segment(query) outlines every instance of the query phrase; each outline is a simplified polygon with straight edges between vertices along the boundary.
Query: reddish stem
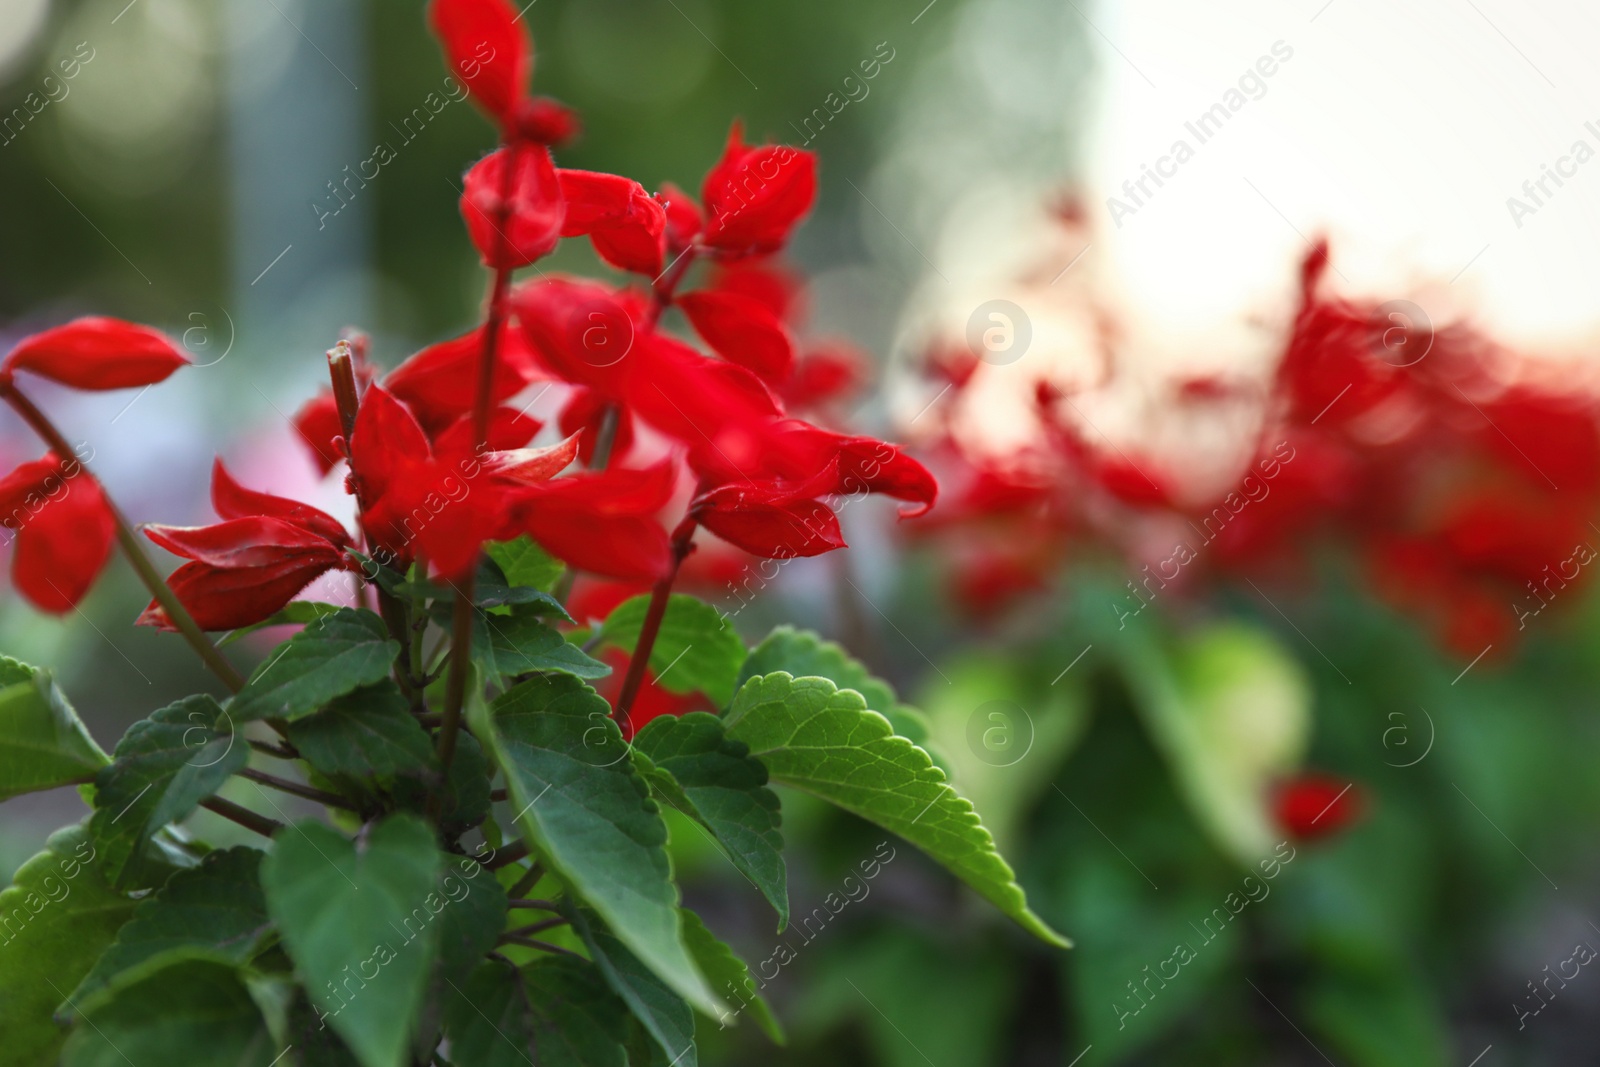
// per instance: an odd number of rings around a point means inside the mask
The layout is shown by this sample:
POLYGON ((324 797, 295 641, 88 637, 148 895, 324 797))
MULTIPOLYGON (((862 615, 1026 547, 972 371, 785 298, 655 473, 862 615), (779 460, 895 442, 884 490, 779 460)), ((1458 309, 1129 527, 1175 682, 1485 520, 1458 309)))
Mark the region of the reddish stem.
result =
MULTIPOLYGON (((133 527, 105 490, 103 485, 96 480, 114 523, 119 544, 133 569, 171 622, 209 668, 235 693, 243 687, 245 680, 211 642, 179 600, 147 555, 133 527)), ((7 378, 0 381, 0 395, 47 445, 63 465, 76 464, 86 477, 93 477, 61 433, 43 412, 15 387, 14 382, 7 378)))
POLYGON ((615 718, 620 722, 628 722, 628 715, 642 685, 644 674, 661 626, 675 579, 682 562, 692 549, 692 539, 698 524, 693 517, 687 517, 674 530, 671 549, 672 557, 669 571, 654 587, 639 637, 629 661, 628 668, 617 699, 615 718))
POLYGON ((200 806, 266 837, 272 837, 276 831, 282 829, 285 824, 258 814, 249 809, 218 796, 211 796, 200 801, 200 806))

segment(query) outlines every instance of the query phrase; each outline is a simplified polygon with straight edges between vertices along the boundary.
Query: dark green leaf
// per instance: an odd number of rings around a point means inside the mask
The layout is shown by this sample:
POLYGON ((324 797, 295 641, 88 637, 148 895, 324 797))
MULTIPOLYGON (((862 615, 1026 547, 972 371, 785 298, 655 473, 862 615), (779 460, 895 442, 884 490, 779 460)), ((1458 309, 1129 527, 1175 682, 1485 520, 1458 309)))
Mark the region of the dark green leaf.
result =
POLYGON ((474 619, 473 655, 489 677, 510 677, 536 671, 559 671, 587 679, 605 677, 611 673, 611 667, 592 658, 539 618, 538 612, 526 606, 517 606, 506 614, 478 612, 474 619))
POLYGON ((409 815, 395 815, 372 830, 359 845, 316 821, 303 821, 280 831, 261 871, 267 906, 311 998, 365 1067, 398 1067, 407 1060, 413 1030, 437 949, 440 925, 432 920, 445 906, 437 890, 443 861, 428 825, 409 815))
MULTIPOLYGON (((694 1019, 690 1006, 605 927, 599 917, 586 909, 569 906, 565 911, 606 982, 666 1053, 668 1062, 683 1067, 697 1067, 697 1051, 693 1042, 694 1019)), ((718 1018, 730 1016, 731 1012, 722 1010, 715 1013, 718 1018)))
POLYGON ((627 1067, 628 1059, 617 1036, 625 1029, 626 1009, 608 989, 593 964, 568 958, 541 959, 519 970, 500 960, 485 961, 463 986, 458 985, 445 999, 445 1023, 455 1062, 474 1067, 523 1067, 537 1062, 540 1067, 627 1067))
POLYGON ((255 1000, 232 966, 208 960, 184 960, 118 985, 85 1015, 89 1025, 76 1027, 61 1057, 65 1067, 119 1067, 182 1063, 188 1067, 267 1067, 281 1051, 272 1038, 255 1000))
POLYGON ((510 541, 486 544, 486 554, 498 566, 509 585, 547 591, 551 589, 566 569, 564 564, 547 553, 526 534, 510 541))
MULTIPOLYGON (((490 789, 491 768, 480 744, 470 733, 463 731, 458 735, 456 752, 448 773, 440 816, 441 824, 447 832, 458 833, 484 822, 491 808, 490 789)), ((401 809, 422 815, 427 811, 429 794, 433 787, 432 775, 417 772, 398 775, 390 785, 392 796, 401 809)))
MULTIPOLYGON (((744 1004, 738 1011, 748 1010, 754 1022, 771 1040, 780 1045, 786 1043, 783 1031, 768 1005, 758 992, 755 980, 751 978, 748 966, 708 929, 698 915, 687 909, 681 909, 685 941, 696 961, 716 991, 732 1004, 744 1004)), ((718 1021, 725 1025, 732 1025, 737 1011, 718 1021)))
POLYGON ((133 911, 134 903, 113 891, 98 864, 95 850, 86 828, 77 825, 51 835, 45 850, 23 863, 10 886, 0 893, 0 1008, 0 1033, 3 1037, 3 1058, 8 1067, 47 1067, 56 1063, 65 1032, 52 1020, 52 1015, 88 972, 133 911))
POLYGON ((177 872, 154 894, 142 901, 71 998, 80 1006, 119 975, 178 950, 204 949, 221 962, 241 965, 251 959, 270 923, 258 877, 262 852, 245 846, 209 853, 196 868, 177 872))
POLYGON ((489 950, 493 949, 506 924, 507 895, 505 889, 492 872, 470 857, 451 856, 441 877, 439 892, 446 904, 439 913, 439 957, 440 973, 447 981, 459 983, 466 981, 489 950))
POLYGON ((234 697, 229 709, 237 723, 278 716, 290 720, 305 716, 333 699, 388 677, 400 644, 390 639, 382 620, 371 611, 343 608, 312 623, 281 646, 254 673, 244 688, 234 697))
POLYGON ((691 807, 685 808, 670 794, 660 798, 706 827, 731 861, 765 896, 779 914, 779 932, 788 922, 787 878, 783 859, 778 796, 766 787, 768 774, 762 763, 749 756, 746 744, 726 739, 722 722, 717 716, 701 712, 680 716, 661 716, 646 724, 634 740, 634 750, 647 756, 656 770, 670 775, 691 807))
POLYGON ((505 772, 516 819, 549 868, 596 908, 621 939, 684 996, 712 1015, 723 1009, 688 956, 680 937, 676 892, 665 850, 667 829, 634 768, 607 703, 590 688, 568 675, 551 675, 532 678, 501 695, 473 727, 505 772))
POLYGON ((289 740, 313 768, 327 776, 346 775, 358 778, 387 777, 410 771, 429 771, 438 765, 431 738, 411 713, 405 697, 390 679, 337 698, 321 711, 289 724, 289 740))
POLYGON ((867 709, 861 695, 820 677, 795 679, 783 671, 750 680, 741 688, 726 718, 728 737, 748 743, 751 753, 766 765, 773 780, 807 791, 907 839, 938 861, 1025 928, 1048 943, 1066 947, 1070 944, 1028 909, 1025 895, 970 804, 951 788, 923 750, 893 733, 887 719, 867 709))
POLYGON ((341 609, 338 605, 313 601, 292 601, 282 609, 262 621, 230 631, 215 642, 218 647, 225 647, 258 630, 279 625, 310 624, 341 609))
MULTIPOLYGON (((726 705, 733 695, 735 682, 747 651, 732 624, 713 607, 693 597, 681 594, 671 595, 648 664, 660 686, 674 693, 704 692, 720 707, 726 705)), ((639 595, 616 607, 599 631, 603 640, 631 654, 640 636, 651 596, 639 595)))
POLYGON ((95 811, 88 824, 109 872, 120 886, 149 877, 144 858, 144 844, 166 824, 183 819, 247 762, 249 748, 227 713, 211 696, 196 695, 167 706, 131 727, 117 746, 112 764, 102 769, 95 779, 95 811))
POLYGON ((288 1042, 294 1046, 295 1052, 285 1058, 284 1067, 288 1067, 288 1061, 295 1058, 295 1067, 359 1067, 359 1062, 336 1032, 322 1021, 322 1012, 307 1000, 302 990, 292 1006, 289 1017, 288 1042))
POLYGON ((24 793, 88 780, 109 761, 48 675, 8 657, 0 657, 0 750, 0 801, 24 793))

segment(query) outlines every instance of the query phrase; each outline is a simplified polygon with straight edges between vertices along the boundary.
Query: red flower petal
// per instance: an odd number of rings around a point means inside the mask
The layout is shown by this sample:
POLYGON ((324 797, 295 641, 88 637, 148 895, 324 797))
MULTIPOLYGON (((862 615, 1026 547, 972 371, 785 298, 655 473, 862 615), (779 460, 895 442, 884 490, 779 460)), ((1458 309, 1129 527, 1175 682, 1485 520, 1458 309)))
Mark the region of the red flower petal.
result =
POLYGON ((1273 801, 1276 820, 1285 831, 1298 840, 1312 840, 1328 836, 1345 828, 1361 815, 1365 806, 1365 794, 1349 782, 1323 774, 1309 773, 1285 783, 1276 792, 1273 801))
POLYGON ((543 365, 563 381, 593 388, 611 400, 621 400, 639 359, 636 342, 643 330, 635 318, 643 311, 633 293, 615 291, 602 283, 552 275, 514 290, 512 300, 526 342, 535 350, 543 365))
MULTIPOLYGON (((224 569, 200 562, 186 563, 168 576, 168 584, 202 630, 212 631, 236 629, 262 621, 282 608, 309 583, 336 565, 319 558, 285 558, 264 566, 239 569, 224 569)), ((171 631, 177 629, 157 602, 152 601, 136 620, 136 624, 171 631)))
POLYGON ((647 519, 596 515, 557 499, 541 503, 529 509, 522 526, 545 550, 577 569, 620 579, 654 582, 665 576, 670 568, 670 547, 666 533, 659 524, 647 519))
POLYGON ((560 239, 565 207, 556 173, 547 149, 543 145, 522 144, 499 149, 476 163, 465 175, 460 207, 471 238, 485 265, 492 269, 513 269, 528 265, 552 251, 560 239), (507 186, 507 170, 514 155, 516 162, 507 186))
MULTIPOLYGON (((436 434, 470 412, 475 404, 485 328, 481 326, 464 335, 426 347, 406 360, 385 378, 384 385, 393 395, 406 402, 425 429, 436 434)), ((497 403, 515 395, 530 380, 530 369, 513 339, 516 333, 508 323, 503 323, 498 340, 491 384, 491 400, 497 403)))
POLYGON ((26 370, 79 390, 110 390, 151 385, 160 382, 189 361, 166 336, 152 328, 108 317, 84 317, 25 338, 11 351, 4 364, 5 371, 26 370))
POLYGON ((528 37, 516 24, 516 10, 505 0, 432 0, 429 9, 429 23, 444 49, 451 73, 462 81, 473 99, 506 130, 511 128, 531 78, 533 62, 528 37))
POLYGON ((616 413, 610 456, 611 462, 620 462, 626 459, 634 439, 633 419, 631 413, 625 406, 613 403, 595 390, 580 387, 575 390, 562 410, 559 419, 559 426, 563 434, 580 433, 580 457, 586 464, 592 463, 606 411, 613 408, 616 413))
POLYGON ((484 471, 494 476, 526 484, 536 484, 550 480, 572 463, 578 452, 578 435, 574 434, 554 445, 542 448, 524 448, 487 453, 483 458, 484 471))
POLYGON ((331 566, 342 562, 343 556, 338 547, 327 539, 299 525, 277 518, 257 515, 233 519, 203 527, 176 527, 153 524, 144 527, 145 535, 159 546, 179 556, 220 568, 237 569, 258 567, 284 560, 321 559, 331 566))
POLYGON ((432 455, 428 439, 411 412, 383 387, 374 385, 368 389, 362 398, 350 444, 352 473, 361 481, 364 493, 373 499, 386 493, 397 472, 407 464, 428 459, 432 455))
POLYGON ((658 194, 666 215, 666 230, 669 247, 675 251, 685 248, 693 242, 703 228, 704 220, 702 211, 693 198, 673 183, 662 183, 658 194))
POLYGON ((344 432, 336 401, 330 389, 324 391, 301 407, 293 420, 296 431, 311 452, 320 474, 326 475, 345 455, 335 440, 343 437, 344 432))
POLYGON ((736 293, 711 290, 684 294, 676 299, 677 304, 703 339, 722 357, 747 368, 769 382, 783 381, 790 373, 794 357, 792 342, 780 322, 766 306, 751 297, 736 293))
POLYGON ((115 533, 115 522, 99 484, 76 462, 66 465, 51 456, 21 466, 0 483, 0 499, 4 500, 3 524, 17 530, 12 565, 13 579, 19 591, 40 610, 61 614, 76 606, 102 570, 110 554, 115 533))
POLYGON ((616 175, 578 170, 559 170, 562 194, 567 206, 562 237, 589 235, 597 253, 604 261, 617 268, 654 277, 661 271, 665 249, 666 214, 661 204, 651 197, 639 183, 616 175))
POLYGON ((712 273, 709 288, 721 292, 738 293, 756 300, 766 307, 781 322, 791 323, 799 321, 804 316, 803 289, 800 279, 782 265, 777 257, 743 259, 718 264, 712 273))
POLYGON ((701 192, 708 218, 701 240, 707 245, 729 254, 756 254, 778 250, 786 241, 794 225, 808 212, 816 196, 816 171, 814 154, 783 145, 749 148, 742 143, 740 124, 734 123, 722 159, 707 175, 701 192))
POLYGON ((350 542, 349 535, 340 522, 319 509, 297 501, 244 488, 234 480, 219 457, 213 463, 211 498, 213 507, 219 517, 226 520, 257 516, 267 516, 287 521, 313 533, 338 546, 347 546, 350 542))
POLYGON ((867 378, 867 361, 856 349, 844 342, 831 342, 812 350, 797 360, 790 376, 780 389, 785 403, 793 409, 812 408, 840 400, 859 389, 867 378))
POLYGON ((743 550, 764 558, 782 559, 817 555, 846 546, 835 513, 825 505, 813 499, 784 499, 781 491, 745 485, 729 485, 705 494, 695 505, 693 514, 706 529, 743 550))
MULTIPOLYGON (((510 407, 498 407, 491 412, 486 445, 488 450, 504 450, 521 448, 537 434, 543 425, 540 421, 527 416, 510 407)), ((476 442, 472 416, 469 412, 433 438, 433 449, 436 455, 443 457, 458 457, 474 455, 476 442)))

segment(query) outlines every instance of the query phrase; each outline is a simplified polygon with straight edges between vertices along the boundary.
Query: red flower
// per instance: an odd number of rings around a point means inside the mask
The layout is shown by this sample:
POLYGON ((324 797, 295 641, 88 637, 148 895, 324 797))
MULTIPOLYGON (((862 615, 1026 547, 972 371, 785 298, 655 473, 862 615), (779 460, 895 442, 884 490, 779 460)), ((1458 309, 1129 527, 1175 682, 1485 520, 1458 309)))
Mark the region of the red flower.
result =
POLYGON ((592 389, 577 387, 559 415, 559 428, 564 435, 580 434, 580 458, 587 464, 592 463, 598 442, 598 438, 607 410, 615 411, 615 422, 609 460, 618 463, 624 461, 628 455, 634 439, 633 417, 626 407, 608 402, 602 395, 592 389))
POLYGON ((867 379, 866 360, 853 346, 840 340, 821 344, 802 355, 796 362, 789 378, 779 387, 783 400, 791 409, 806 409, 822 407, 844 399, 862 387, 867 379))
POLYGON ((672 183, 662 183, 658 196, 663 205, 666 218, 666 232, 669 249, 675 252, 689 246, 700 233, 704 225, 703 212, 691 196, 672 183))
POLYGON ((559 180, 547 149, 539 144, 518 144, 496 150, 475 164, 465 175, 460 207, 470 236, 486 267, 497 270, 521 268, 550 253, 560 240, 565 211, 559 180))
POLYGON ((793 343, 781 323, 769 308, 757 300, 740 293, 709 290, 681 295, 675 301, 698 333, 719 355, 750 370, 768 382, 780 382, 789 376, 794 358, 793 343))
POLYGON ((782 145, 744 146, 739 123, 732 126, 723 157, 704 179, 702 197, 708 217, 701 238, 703 244, 729 255, 749 255, 774 251, 785 244, 793 227, 809 210, 816 196, 816 167, 813 153, 782 145))
POLYGON ((619 269, 653 277, 661 272, 666 244, 666 213, 661 204, 649 195, 639 183, 616 175, 580 170, 561 169, 557 171, 566 211, 561 237, 588 236, 601 259, 619 269))
MULTIPOLYGON (((392 394, 404 401, 424 428, 434 434, 469 414, 475 402, 485 327, 480 326, 464 335, 428 346, 410 357, 384 378, 384 385, 392 394)), ((520 333, 506 324, 501 327, 491 382, 491 402, 497 403, 517 394, 533 376, 532 358, 522 343, 520 333)))
POLYGON ((519 106, 527 92, 534 64, 528 38, 516 25, 517 11, 505 0, 432 0, 428 10, 430 25, 443 46, 451 72, 464 83, 473 100, 506 130, 513 130, 519 106))
POLYGON ((1295 839, 1307 841, 1329 836, 1347 827, 1360 817, 1365 808, 1365 795, 1351 783, 1324 774, 1307 773, 1280 785, 1275 792, 1273 802, 1276 819, 1281 828, 1295 839))
MULTIPOLYGON (((253 624, 273 615, 318 576, 335 569, 353 569, 356 565, 344 550, 350 545, 349 535, 337 520, 310 505, 244 488, 234 481, 218 458, 213 467, 212 504, 222 522, 202 527, 145 526, 145 533, 154 543, 190 561, 169 575, 168 585, 203 630, 229 630, 253 624)), ((157 602, 152 601, 138 619, 138 623, 173 631, 174 625, 157 602)))
POLYGON ((75 460, 64 463, 52 453, 38 460, 23 463, 0 481, 0 524, 15 531, 12 575, 18 590, 39 609, 59 614, 76 607, 109 558, 115 533, 115 519, 97 481, 75 460))
POLYGON ((13 348, 0 370, 5 376, 16 370, 25 370, 79 390, 110 390, 153 385, 190 362, 165 335, 149 327, 107 317, 81 317, 66 324, 26 337, 13 348))
POLYGON ((670 572, 671 561, 668 537, 654 517, 669 502, 676 478, 671 464, 663 463, 641 470, 609 469, 598 472, 582 472, 525 488, 514 502, 511 523, 517 532, 526 532, 554 556, 581 570, 620 579, 653 582, 670 572))
POLYGON ((326 475, 344 456, 340 444, 344 433, 335 398, 330 390, 323 390, 320 394, 302 406, 293 421, 296 432, 312 453, 320 474, 326 475))

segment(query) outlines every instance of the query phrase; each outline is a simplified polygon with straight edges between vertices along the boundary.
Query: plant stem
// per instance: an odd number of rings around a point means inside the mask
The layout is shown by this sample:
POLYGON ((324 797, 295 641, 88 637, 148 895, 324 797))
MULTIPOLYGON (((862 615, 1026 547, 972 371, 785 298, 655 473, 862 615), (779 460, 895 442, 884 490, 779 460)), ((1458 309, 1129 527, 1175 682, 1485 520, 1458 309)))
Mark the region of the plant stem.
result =
POLYGON ((521 860, 529 854, 529 849, 526 843, 519 839, 498 852, 482 865, 488 869, 495 870, 521 860))
POLYGON ((521 898, 536 885, 546 872, 540 862, 534 862, 529 869, 507 892, 510 898, 521 898))
POLYGON ((671 562, 669 571, 654 587, 649 605, 618 696, 614 716, 619 722, 627 723, 629 713, 643 681, 644 674, 664 617, 672 587, 683 559, 689 554, 697 524, 693 517, 684 519, 674 531, 671 546, 671 562))
POLYGON ((508 900, 508 908, 512 910, 522 909, 529 910, 541 910, 553 912, 558 912, 559 908, 554 902, 542 899, 513 899, 508 900))
POLYGON ((284 760, 294 760, 299 758, 298 754, 287 746, 274 745, 267 742, 251 739, 248 744, 255 751, 284 760))
MULTIPOLYGON (((119 544, 133 569, 171 622, 208 667, 233 692, 240 691, 245 680, 211 642, 176 596, 149 558, 132 526, 101 485, 102 495, 114 523, 119 544)), ((17 389, 13 381, 3 379, 0 383, 0 394, 55 454, 63 465, 76 464, 86 476, 93 477, 60 432, 42 411, 17 389)))
POLYGON ((564 925, 569 921, 563 917, 555 917, 517 928, 507 932, 512 935, 527 936, 564 925))
POLYGON ((350 811, 359 811, 358 807, 342 797, 332 793, 275 776, 268 773, 249 768, 244 768, 237 772, 239 776, 254 782, 334 808, 350 811))
POLYGON ((586 957, 565 948, 531 938, 510 934, 502 934, 498 943, 511 943, 547 952, 571 957, 586 961, 586 957))
POLYGON ((269 838, 283 828, 285 824, 258 814, 249 809, 218 796, 211 796, 199 802, 201 806, 244 827, 269 838))
POLYGON ((437 748, 441 764, 441 782, 448 773, 456 749, 467 678, 470 673, 470 660, 473 625, 472 580, 470 576, 464 581, 465 590, 458 588, 452 614, 452 640, 444 708, 439 729, 437 748))

